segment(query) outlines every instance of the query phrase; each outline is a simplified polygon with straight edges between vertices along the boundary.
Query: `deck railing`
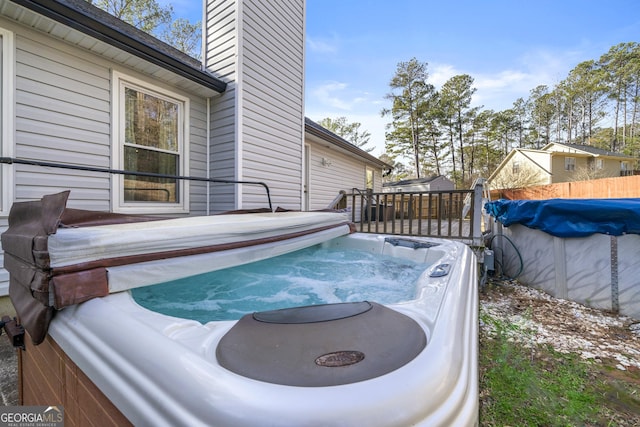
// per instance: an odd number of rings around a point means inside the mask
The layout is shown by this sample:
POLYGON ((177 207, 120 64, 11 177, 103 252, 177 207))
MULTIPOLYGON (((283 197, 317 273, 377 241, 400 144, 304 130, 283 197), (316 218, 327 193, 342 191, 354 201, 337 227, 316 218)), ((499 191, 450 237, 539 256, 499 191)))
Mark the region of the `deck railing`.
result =
POLYGON ((449 238, 460 240, 473 245, 479 245, 482 238, 482 185, 478 184, 473 189, 423 192, 376 193, 369 190, 354 189, 341 192, 342 196, 333 207, 338 207, 350 211, 352 221, 359 232, 449 238))

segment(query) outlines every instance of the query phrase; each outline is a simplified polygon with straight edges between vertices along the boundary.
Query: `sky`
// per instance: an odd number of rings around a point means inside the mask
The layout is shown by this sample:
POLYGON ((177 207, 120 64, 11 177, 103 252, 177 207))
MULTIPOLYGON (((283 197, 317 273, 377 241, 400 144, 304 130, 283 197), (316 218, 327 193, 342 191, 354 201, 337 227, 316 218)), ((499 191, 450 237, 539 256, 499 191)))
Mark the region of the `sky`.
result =
MULTIPOLYGON (((585 60, 596 60, 613 46, 623 42, 640 42, 640 0, 436 0, 374 0, 360 1, 338 0, 306 0, 305 91, 305 115, 315 121, 343 116, 350 122, 359 122, 371 135, 369 147, 375 147, 371 154, 378 156, 384 153, 384 134, 389 118, 381 116, 381 111, 391 106, 384 96, 390 92, 389 83, 396 71, 398 63, 413 59, 428 63, 429 82, 438 88, 453 75, 468 74, 473 78, 476 92, 472 101, 474 105, 497 111, 510 108, 518 97, 527 99, 531 89, 543 84, 552 87, 565 78, 576 65, 585 60)), ((201 19, 202 7, 199 0, 159 0, 173 4, 176 17, 185 17, 193 21, 201 19)))

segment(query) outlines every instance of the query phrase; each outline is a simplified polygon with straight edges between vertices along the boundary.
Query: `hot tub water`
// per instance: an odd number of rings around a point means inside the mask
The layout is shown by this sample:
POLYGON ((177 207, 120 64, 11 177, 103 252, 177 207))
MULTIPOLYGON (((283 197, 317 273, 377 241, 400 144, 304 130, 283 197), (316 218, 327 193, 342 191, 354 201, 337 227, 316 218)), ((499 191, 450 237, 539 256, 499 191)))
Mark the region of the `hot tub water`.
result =
POLYGON ((415 299, 415 284, 428 265, 405 259, 383 256, 359 250, 349 250, 316 246, 261 261, 132 290, 135 301, 145 308, 168 315, 196 320, 203 323, 221 320, 236 320, 248 313, 297 306, 369 300, 384 304, 390 304, 415 299))

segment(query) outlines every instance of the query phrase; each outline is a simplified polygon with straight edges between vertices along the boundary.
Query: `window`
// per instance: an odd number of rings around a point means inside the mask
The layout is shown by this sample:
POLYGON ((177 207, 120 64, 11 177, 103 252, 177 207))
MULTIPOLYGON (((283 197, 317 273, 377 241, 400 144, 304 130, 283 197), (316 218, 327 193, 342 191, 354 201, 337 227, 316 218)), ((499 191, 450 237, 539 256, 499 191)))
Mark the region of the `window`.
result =
POLYGON ((514 160, 512 164, 512 173, 514 174, 518 174, 520 171, 520 161, 516 160, 514 160))
MULTIPOLYGON (((14 151, 14 130, 13 126, 14 108, 14 88, 13 84, 14 68, 14 36, 12 32, 0 28, 0 144, 0 155, 7 157, 13 157, 14 151)), ((7 165, 3 165, 0 170, 0 212, 3 216, 8 215, 13 199, 13 168, 7 165)))
POLYGON ((595 169, 598 170, 602 170, 604 167, 604 161, 605 160, 597 158, 599 159, 595 159, 595 169))
MULTIPOLYGON (((187 126, 188 98, 181 96, 114 72, 114 84, 117 88, 113 105, 118 107, 115 113, 113 150, 114 168, 133 172, 172 176, 188 176, 187 148, 188 142, 187 126)), ((117 175, 114 179, 114 211, 157 213, 188 211, 188 183, 171 177, 141 176, 133 175, 117 175)))
POLYGON ((366 175, 365 179, 366 179, 365 185, 367 190, 368 189, 373 190, 374 188, 374 171, 371 169, 367 167, 366 170, 366 175))
POLYGON ((629 176, 633 175, 633 171, 629 169, 629 162, 627 161, 621 161, 620 164, 620 176, 629 176))
POLYGON ((565 170, 568 171, 574 171, 575 169, 575 157, 565 157, 565 170))

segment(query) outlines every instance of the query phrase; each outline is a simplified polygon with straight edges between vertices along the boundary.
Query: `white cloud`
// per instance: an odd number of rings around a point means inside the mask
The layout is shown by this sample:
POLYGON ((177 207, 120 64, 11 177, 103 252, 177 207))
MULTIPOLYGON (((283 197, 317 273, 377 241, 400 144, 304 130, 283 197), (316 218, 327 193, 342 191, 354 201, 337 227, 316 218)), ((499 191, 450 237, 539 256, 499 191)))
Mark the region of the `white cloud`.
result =
POLYGON ((448 80, 455 75, 464 74, 464 72, 457 70, 454 66, 447 64, 438 64, 430 66, 429 73, 428 82, 434 85, 438 89, 448 80))
POLYGON ((531 90, 540 85, 546 85, 551 88, 565 78, 573 67, 582 60, 578 51, 571 51, 555 52, 544 50, 533 50, 522 55, 516 64, 509 69, 492 74, 481 74, 475 75, 475 85, 478 91, 474 100, 478 104, 485 104, 487 108, 498 109, 511 108, 513 102, 519 98, 528 99, 531 90))
POLYGON ((316 105, 320 104, 324 107, 346 111, 352 111, 356 106, 366 103, 368 98, 365 93, 357 93, 357 91, 352 91, 347 83, 342 82, 330 81, 311 89, 310 93, 313 98, 306 100, 316 105))
POLYGON ((307 46, 309 50, 315 53, 334 53, 338 51, 339 43, 335 36, 331 39, 321 38, 317 38, 306 35, 306 40, 307 46))
POLYGON ((522 85, 522 83, 529 85, 532 75, 523 72, 510 70, 506 70, 492 75, 481 75, 474 80, 474 86, 479 90, 484 90, 501 89, 507 87, 518 87, 522 85))
POLYGON ((477 90, 474 96, 474 105, 484 105, 486 109, 501 110, 511 108, 512 104, 519 98, 526 99, 530 90, 537 85, 536 81, 537 77, 529 73, 521 71, 510 70, 506 70, 493 74, 481 74, 475 77, 474 82, 474 86, 477 90))
POLYGON ((477 90, 473 97, 474 105, 483 105, 486 109, 503 110, 509 108, 519 98, 527 99, 531 90, 540 85, 545 85, 552 87, 567 76, 570 70, 581 61, 580 53, 576 51, 554 52, 543 50, 535 50, 524 53, 515 63, 510 64, 507 68, 493 72, 478 73, 472 70, 461 70, 449 64, 435 64, 431 68, 429 81, 439 89, 447 80, 456 75, 468 74, 474 78, 474 86, 477 90))

